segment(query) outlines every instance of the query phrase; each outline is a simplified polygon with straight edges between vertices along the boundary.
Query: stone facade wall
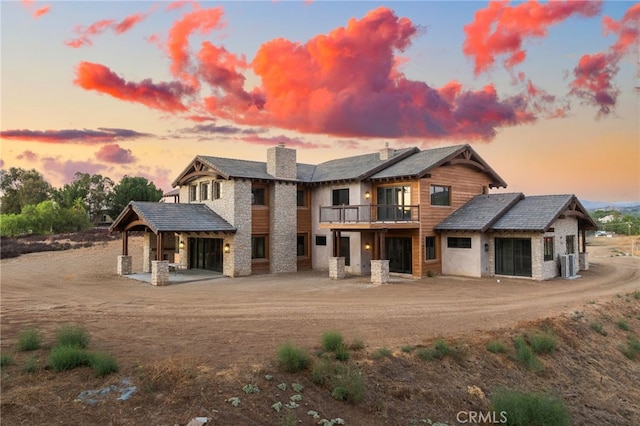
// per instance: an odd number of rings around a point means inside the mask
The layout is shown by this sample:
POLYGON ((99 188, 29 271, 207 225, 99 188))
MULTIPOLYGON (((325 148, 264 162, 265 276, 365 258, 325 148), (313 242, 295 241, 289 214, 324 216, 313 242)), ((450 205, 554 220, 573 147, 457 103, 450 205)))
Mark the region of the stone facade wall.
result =
POLYGON ((332 279, 341 279, 345 277, 345 257, 331 257, 328 259, 329 273, 329 277, 332 279))
POLYGON ((169 284, 169 261, 155 261, 155 260, 151 262, 151 285, 162 286, 169 284))
POLYGON ((128 275, 132 273, 132 256, 126 255, 120 255, 118 256, 117 265, 117 273, 120 275, 128 275))
POLYGON ((236 234, 226 236, 223 244, 230 243, 230 253, 224 253, 223 262, 223 273, 231 277, 242 276, 251 274, 251 231, 252 227, 251 208, 251 181, 247 180, 234 180, 233 191, 233 201, 228 201, 233 203, 233 220, 228 222, 237 228, 236 234))
POLYGON ((296 179, 297 175, 296 150, 284 147, 285 146, 277 145, 279 146, 272 147, 267 150, 267 173, 275 177, 285 179, 296 179))
POLYGON ((152 256, 152 247, 155 248, 156 244, 155 234, 151 232, 145 232, 143 238, 143 260, 142 267, 144 273, 151 273, 151 266, 152 256))
POLYGON ((276 273, 293 272, 297 271, 297 211, 296 202, 297 186, 293 184, 275 182, 269 192, 270 218, 269 253, 270 269, 272 273, 276 273))
MULTIPOLYGON (((545 233, 544 236, 549 236, 554 237, 554 256, 553 260, 544 262, 542 279, 550 279, 559 276, 559 270, 558 259, 560 255, 568 254, 567 249, 566 238, 569 234, 574 236, 574 246, 576 263, 573 270, 578 270, 578 253, 579 249, 578 244, 578 224, 577 219, 573 218, 557 219, 553 224, 554 232, 545 233)), ((542 239, 542 244, 544 244, 542 239)))
POLYGON ((371 283, 382 284, 389 282, 389 260, 371 260, 371 283))

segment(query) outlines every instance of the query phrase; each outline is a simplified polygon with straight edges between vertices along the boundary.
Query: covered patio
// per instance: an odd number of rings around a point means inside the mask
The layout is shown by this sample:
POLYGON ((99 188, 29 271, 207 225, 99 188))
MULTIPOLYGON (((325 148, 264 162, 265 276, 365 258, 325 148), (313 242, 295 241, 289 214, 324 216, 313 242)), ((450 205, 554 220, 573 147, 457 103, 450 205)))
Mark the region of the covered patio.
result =
MULTIPOLYGON (((122 254, 118 256, 117 269, 119 275, 130 275, 134 273, 132 266, 133 262, 128 249, 129 232, 144 231, 143 262, 143 273, 150 274, 150 282, 154 285, 166 285, 172 282, 177 282, 177 277, 181 274, 185 277, 195 275, 189 253, 189 238, 220 240, 227 248, 232 241, 236 229, 204 204, 172 204, 131 201, 111 225, 110 231, 122 232, 122 254)), ((224 256, 220 254, 218 275, 222 275, 224 256)), ((213 273, 214 271, 203 270, 203 272, 213 273)), ((196 261, 196 267, 201 265, 196 261)))

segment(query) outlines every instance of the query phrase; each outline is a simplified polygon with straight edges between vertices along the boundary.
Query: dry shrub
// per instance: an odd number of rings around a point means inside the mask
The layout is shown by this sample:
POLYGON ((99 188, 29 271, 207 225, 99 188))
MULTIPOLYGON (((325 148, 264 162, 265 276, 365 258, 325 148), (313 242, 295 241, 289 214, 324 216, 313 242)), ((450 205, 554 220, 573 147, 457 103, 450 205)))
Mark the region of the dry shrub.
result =
POLYGON ((166 401, 171 401, 171 394, 177 395, 188 394, 186 391, 193 383, 197 376, 197 372, 191 365, 193 364, 183 359, 171 358, 160 361, 157 361, 149 365, 141 365, 138 372, 142 390, 148 392, 159 392, 164 393, 167 397, 166 401))

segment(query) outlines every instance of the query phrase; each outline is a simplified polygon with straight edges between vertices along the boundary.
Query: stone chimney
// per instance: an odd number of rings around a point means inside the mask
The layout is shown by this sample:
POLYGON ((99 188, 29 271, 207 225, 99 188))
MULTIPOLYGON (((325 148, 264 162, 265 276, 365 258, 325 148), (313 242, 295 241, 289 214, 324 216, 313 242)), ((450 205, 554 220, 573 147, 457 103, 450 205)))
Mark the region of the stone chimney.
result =
POLYGON ((284 143, 281 143, 276 146, 272 147, 267 150, 267 173, 277 178, 288 179, 296 179, 297 175, 296 150, 285 147, 284 143))
POLYGON ((393 157, 395 153, 395 149, 393 149, 389 148, 389 144, 387 141, 385 144, 385 148, 381 149, 380 152, 380 160, 388 160, 393 157))

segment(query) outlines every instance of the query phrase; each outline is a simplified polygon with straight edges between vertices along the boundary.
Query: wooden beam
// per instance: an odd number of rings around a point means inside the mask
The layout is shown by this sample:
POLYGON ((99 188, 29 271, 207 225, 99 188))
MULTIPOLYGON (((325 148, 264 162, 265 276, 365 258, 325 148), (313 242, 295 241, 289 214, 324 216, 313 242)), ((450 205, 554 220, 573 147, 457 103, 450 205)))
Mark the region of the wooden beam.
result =
POLYGON ((122 255, 127 256, 128 254, 128 233, 125 229, 123 232, 122 230, 122 255))

